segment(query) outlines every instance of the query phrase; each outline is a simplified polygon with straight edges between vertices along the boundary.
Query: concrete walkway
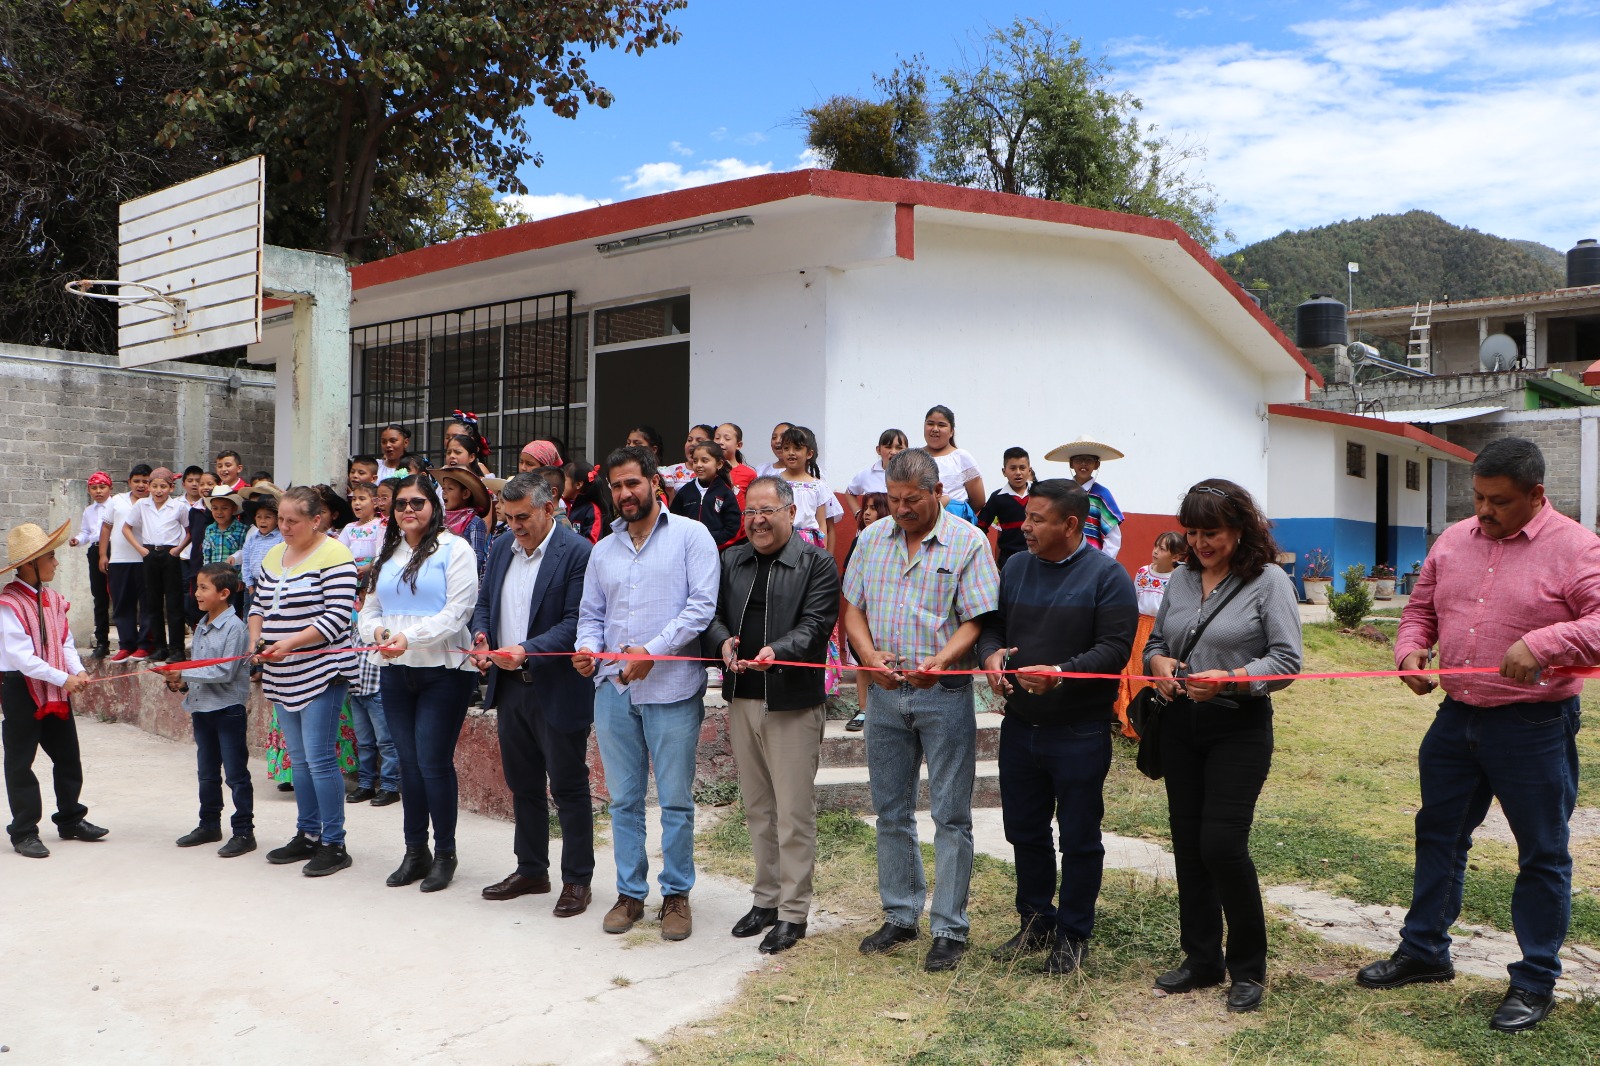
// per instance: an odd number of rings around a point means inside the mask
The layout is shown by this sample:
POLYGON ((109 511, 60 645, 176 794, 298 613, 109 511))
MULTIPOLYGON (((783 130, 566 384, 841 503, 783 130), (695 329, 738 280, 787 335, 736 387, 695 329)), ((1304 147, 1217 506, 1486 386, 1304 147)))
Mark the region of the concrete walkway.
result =
MULTIPOLYGON (((1397 947, 1406 907, 1364 905, 1303 885, 1268 886, 1264 892, 1266 900, 1280 908, 1280 915, 1333 942, 1372 950, 1374 959, 1388 956, 1397 947)), ((1522 957, 1513 934, 1486 927, 1458 923, 1453 949, 1456 970, 1495 981, 1506 981, 1506 966, 1522 957)), ((1168 879, 1175 877, 1171 854, 1154 842, 1103 833, 1106 868, 1133 869, 1155 878, 1168 879)), ((1569 943, 1562 951, 1564 973, 1557 990, 1564 995, 1600 995, 1600 950, 1569 943)), ((1014 854, 1004 835, 1000 809, 974 809, 973 824, 975 850, 1009 862, 1014 854)), ((919 839, 931 843, 935 826, 927 812, 918 812, 919 839)), ((1591 811, 1580 810, 1575 822, 1599 821, 1591 811)))
MULTIPOLYGON (((450 889, 433 895, 383 885, 402 854, 400 806, 348 808, 352 868, 324 879, 305 879, 298 866, 271 867, 262 855, 293 836, 293 794, 276 792, 256 760, 258 852, 223 861, 212 846, 178 850, 172 841, 195 825, 194 749, 125 726, 79 719, 91 820, 112 830, 100 844, 60 841, 48 823, 42 835, 53 856, 42 862, 0 851, 5 907, 0 910, 0 1044, 9 1048, 3 1063, 329 1063, 615 1064, 643 1057, 646 1042, 722 1008, 745 973, 762 965, 754 940, 736 941, 725 932, 750 905, 747 887, 702 875, 692 896, 697 933, 684 943, 665 943, 654 920, 621 937, 603 934, 599 921, 616 897, 610 848, 602 841, 595 879, 596 906, 573 920, 552 917, 553 895, 491 904, 478 891, 513 870, 511 825, 463 812, 459 828, 460 869, 450 889)), ((48 758, 36 761, 50 804, 48 758)))

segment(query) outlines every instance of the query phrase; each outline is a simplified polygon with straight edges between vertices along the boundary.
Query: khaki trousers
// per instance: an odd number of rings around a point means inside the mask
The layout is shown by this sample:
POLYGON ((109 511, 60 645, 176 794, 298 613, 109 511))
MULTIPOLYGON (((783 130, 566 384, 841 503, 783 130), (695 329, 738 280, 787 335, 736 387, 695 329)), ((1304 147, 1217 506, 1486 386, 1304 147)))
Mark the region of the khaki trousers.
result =
POLYGON ((811 902, 816 843, 815 777, 818 769, 826 710, 822 705, 795 711, 767 712, 762 700, 733 699, 728 712, 729 729, 755 862, 754 907, 777 908, 779 921, 807 922, 811 902))

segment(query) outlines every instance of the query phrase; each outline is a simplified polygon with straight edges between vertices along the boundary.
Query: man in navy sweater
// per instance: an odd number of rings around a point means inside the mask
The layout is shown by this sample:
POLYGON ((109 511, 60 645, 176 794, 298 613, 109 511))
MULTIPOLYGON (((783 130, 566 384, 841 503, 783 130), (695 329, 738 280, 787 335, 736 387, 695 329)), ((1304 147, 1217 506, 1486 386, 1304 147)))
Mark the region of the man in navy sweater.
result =
POLYGON ((1024 953, 1050 949, 1047 972, 1063 975, 1076 971, 1085 957, 1101 883, 1104 851, 1100 838, 1103 784, 1111 762, 1111 731, 1118 680, 1063 680, 1044 671, 1118 674, 1127 661, 1139 618, 1135 590, 1129 575, 1115 560, 1087 544, 1083 531, 1090 512, 1089 495, 1065 478, 1036 482, 1029 495, 1023 530, 1029 552, 1010 557, 1001 574, 999 609, 987 617, 977 647, 994 692, 1007 696, 999 753, 1001 800, 1006 837, 1015 850, 1020 931, 994 954, 1007 961, 1024 953), (1059 904, 1056 852, 1051 823, 1060 826, 1059 904))

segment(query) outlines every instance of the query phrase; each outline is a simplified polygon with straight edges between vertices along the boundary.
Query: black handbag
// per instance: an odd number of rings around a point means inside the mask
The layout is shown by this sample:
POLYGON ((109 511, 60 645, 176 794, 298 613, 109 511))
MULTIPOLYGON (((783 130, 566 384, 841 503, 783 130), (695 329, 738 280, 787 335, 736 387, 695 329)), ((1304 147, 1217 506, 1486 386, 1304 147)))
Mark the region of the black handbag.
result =
MULTIPOLYGON (((1138 692, 1127 708, 1129 722, 1140 738, 1135 767, 1150 780, 1160 780, 1163 776, 1160 743, 1160 727, 1162 715, 1171 702, 1160 695, 1159 690, 1152 684, 1138 692)), ((1213 611, 1193 628, 1184 650, 1174 657, 1183 662, 1196 646, 1209 622, 1220 614, 1233 597, 1253 582, 1242 582, 1229 592, 1213 611)))

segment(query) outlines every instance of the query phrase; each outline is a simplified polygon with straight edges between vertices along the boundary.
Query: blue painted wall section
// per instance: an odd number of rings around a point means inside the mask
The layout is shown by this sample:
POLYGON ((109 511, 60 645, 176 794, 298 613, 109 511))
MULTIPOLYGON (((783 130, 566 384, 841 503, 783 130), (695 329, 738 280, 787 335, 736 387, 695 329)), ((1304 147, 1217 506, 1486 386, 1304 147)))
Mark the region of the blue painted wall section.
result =
MULTIPOLYGON (((1352 565, 1362 565, 1370 572, 1374 559, 1376 526, 1373 522, 1334 518, 1294 518, 1274 520, 1273 533, 1281 551, 1292 552, 1299 556, 1295 568, 1297 590, 1304 599, 1303 579, 1307 559, 1312 549, 1320 549, 1332 558, 1331 576, 1336 590, 1343 590, 1343 570, 1352 565)), ((1391 527, 1390 536, 1391 555, 1398 575, 1409 570, 1412 562, 1426 557, 1427 532, 1420 526, 1391 527)))

